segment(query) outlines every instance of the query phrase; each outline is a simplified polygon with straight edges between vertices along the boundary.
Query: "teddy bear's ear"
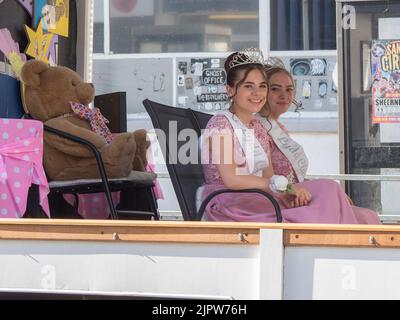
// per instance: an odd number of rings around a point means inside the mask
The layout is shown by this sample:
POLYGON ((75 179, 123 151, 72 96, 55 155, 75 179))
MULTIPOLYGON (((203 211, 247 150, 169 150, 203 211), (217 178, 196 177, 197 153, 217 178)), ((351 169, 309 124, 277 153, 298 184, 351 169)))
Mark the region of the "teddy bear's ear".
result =
POLYGON ((21 78, 23 82, 26 86, 29 86, 34 88, 39 86, 40 84, 40 79, 39 74, 48 69, 49 67, 45 62, 37 60, 30 60, 24 64, 21 73, 21 78))

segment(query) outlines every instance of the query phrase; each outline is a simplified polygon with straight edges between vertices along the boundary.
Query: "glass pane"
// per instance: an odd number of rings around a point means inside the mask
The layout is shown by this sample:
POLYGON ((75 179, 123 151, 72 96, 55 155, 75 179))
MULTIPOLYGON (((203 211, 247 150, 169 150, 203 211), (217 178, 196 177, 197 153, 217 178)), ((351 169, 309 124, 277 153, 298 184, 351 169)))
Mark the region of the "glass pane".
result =
POLYGON ((335 0, 270 0, 271 42, 271 50, 331 50, 336 49, 336 36, 335 13, 335 0))
POLYGON ((224 52, 234 50, 239 50, 245 47, 253 46, 258 47, 259 39, 259 27, 258 0, 216 0, 212 1, 206 0, 150 0, 124 1, 110 0, 110 44, 112 53, 142 53, 183 52, 224 52))
POLYGON ((104 53, 104 0, 97 0, 95 1, 94 2, 94 28, 93 33, 94 31, 93 52, 96 53, 104 53))
MULTIPOLYGON (((373 99, 377 99, 378 95, 372 96, 373 77, 378 81, 377 67, 371 68, 371 46, 373 39, 382 42, 388 39, 395 39, 400 40, 400 31, 398 27, 400 20, 400 1, 391 1, 389 6, 385 1, 349 2, 350 9, 349 13, 353 12, 355 24, 344 30, 344 84, 345 104, 346 172, 356 174, 400 175, 400 119, 392 123, 374 122, 372 105, 373 99)), ((357 205, 367 207, 380 212, 384 215, 394 215, 400 213, 400 199, 397 194, 400 189, 400 181, 365 181, 348 183, 350 194, 357 205)), ((382 86, 386 92, 391 90, 391 80, 397 83, 400 78, 400 70, 393 70, 390 74, 386 85, 382 86)), ((393 98, 400 95, 400 90, 389 93, 393 98)), ((400 58, 397 53, 396 59, 400 58)))

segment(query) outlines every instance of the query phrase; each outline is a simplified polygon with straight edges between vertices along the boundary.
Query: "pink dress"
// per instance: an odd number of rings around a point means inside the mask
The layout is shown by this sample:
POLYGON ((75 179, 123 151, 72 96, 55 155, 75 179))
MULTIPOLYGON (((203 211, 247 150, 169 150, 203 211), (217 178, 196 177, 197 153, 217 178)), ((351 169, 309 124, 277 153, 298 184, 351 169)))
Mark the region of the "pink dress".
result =
MULTIPOLYGON (((355 207, 350 205, 346 195, 339 184, 331 180, 322 180, 305 181, 300 184, 308 189, 312 194, 313 198, 309 205, 295 208, 287 208, 280 202, 281 209, 284 222, 291 223, 318 223, 341 224, 380 224, 377 214, 369 209, 355 207)), ((219 221, 264 222, 276 222, 275 213, 271 203, 262 195, 241 193, 235 194, 228 194, 217 195, 207 206, 204 216, 204 220, 219 221)), ((256 137, 266 152, 271 154, 275 174, 286 175, 293 170, 289 162, 275 145, 262 124, 258 119, 252 119, 250 125, 254 130, 256 137)), ((225 188, 216 165, 210 164, 204 164, 205 183, 202 198, 203 199, 213 191, 225 188)), ((223 115, 216 115, 208 122, 207 129, 219 129, 228 128, 233 129, 228 120, 223 115)))

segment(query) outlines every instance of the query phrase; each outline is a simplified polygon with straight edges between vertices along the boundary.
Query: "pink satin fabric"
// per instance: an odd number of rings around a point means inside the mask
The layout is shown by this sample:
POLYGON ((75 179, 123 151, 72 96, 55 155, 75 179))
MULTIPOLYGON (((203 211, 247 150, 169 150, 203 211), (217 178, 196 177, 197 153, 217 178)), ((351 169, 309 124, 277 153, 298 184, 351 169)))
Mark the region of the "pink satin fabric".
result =
MULTIPOLYGON (((315 223, 338 224, 381 224, 377 213, 365 208, 351 206, 344 191, 339 184, 332 180, 321 179, 306 181, 298 184, 308 189, 311 193, 313 198, 309 205, 295 208, 286 208, 283 203, 280 203, 284 222, 293 223, 315 223)), ((273 207, 269 201, 263 196, 256 194, 237 193, 233 194, 223 194, 216 197, 210 202, 206 209, 204 220, 219 221, 262 222, 276 222, 276 218, 273 207)), ((203 199, 212 192, 226 187, 224 186, 216 165, 209 164, 204 166, 205 178, 206 182, 202 196, 203 199)), ((261 122, 255 119, 252 125, 255 131, 255 136, 268 154, 273 143, 267 132, 261 122)), ((279 165, 273 164, 275 174, 285 174, 289 171, 293 171, 289 161, 284 157, 273 155, 271 159, 280 159, 279 165), (285 172, 278 172, 281 170, 285 172)), ((207 125, 207 129, 218 128, 231 128, 227 120, 219 115, 213 117, 207 125)), ((273 151, 277 152, 278 148, 273 148, 273 151)))
MULTIPOLYGON (((79 204, 77 209, 80 216, 85 219, 95 219, 93 220, 102 219, 108 219, 110 214, 109 204, 104 193, 95 193, 91 194, 78 194, 78 198, 79 204)), ((70 204, 74 206, 76 201, 75 196, 68 194, 62 195, 66 201, 70 204)), ((114 204, 114 207, 118 205, 120 201, 120 191, 111 193, 114 204)))
POLYGON ((47 196, 49 192, 49 187, 42 164, 43 152, 43 126, 42 122, 34 120, 8 119, 0 119, 0 218, 19 218, 23 216, 26 210, 28 190, 31 185, 35 184, 39 186, 40 204, 44 210, 49 218, 50 214, 47 196))
MULTIPOLYGON (((321 180, 306 181, 300 184, 308 189, 314 197, 309 205, 295 208, 286 208, 283 203, 279 202, 281 209, 284 222, 289 223, 310 223, 333 224, 380 224, 380 221, 376 213, 369 209, 351 206, 345 194, 338 183, 332 180, 320 179, 321 180)), ((276 218, 273 207, 269 201, 261 195, 241 193, 233 196, 229 194, 223 194, 216 197, 207 208, 205 219, 213 221, 229 221, 252 222, 276 222, 276 218)), ((224 185, 205 185, 204 195, 209 194, 216 190, 224 188, 224 185)))

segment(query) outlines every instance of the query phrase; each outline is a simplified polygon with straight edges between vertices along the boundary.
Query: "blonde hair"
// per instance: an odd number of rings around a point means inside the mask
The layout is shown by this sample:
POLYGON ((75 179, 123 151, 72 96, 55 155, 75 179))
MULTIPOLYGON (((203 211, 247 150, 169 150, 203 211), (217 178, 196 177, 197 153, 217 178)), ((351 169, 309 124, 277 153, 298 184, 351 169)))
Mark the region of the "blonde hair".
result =
MULTIPOLYGON (((295 83, 294 79, 292 75, 289 71, 282 67, 272 67, 266 64, 265 68, 267 85, 269 86, 270 84, 270 80, 272 76, 278 73, 282 73, 286 75, 290 78, 294 88, 295 88, 295 83)), ((260 115, 268 119, 271 113, 271 110, 267 100, 265 104, 259 112, 260 115)), ((291 103, 294 103, 296 107, 295 112, 298 112, 301 108, 301 103, 297 102, 293 97, 291 103)))

